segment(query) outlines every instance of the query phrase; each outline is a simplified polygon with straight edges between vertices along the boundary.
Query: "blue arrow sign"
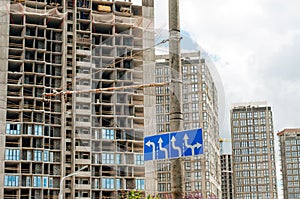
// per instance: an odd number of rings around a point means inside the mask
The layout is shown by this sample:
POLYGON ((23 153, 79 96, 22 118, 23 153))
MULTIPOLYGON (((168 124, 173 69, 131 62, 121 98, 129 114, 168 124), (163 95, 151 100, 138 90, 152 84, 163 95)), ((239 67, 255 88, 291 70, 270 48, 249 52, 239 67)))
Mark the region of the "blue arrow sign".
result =
POLYGON ((178 132, 174 132, 146 137, 144 139, 144 161, 153 160, 166 159, 182 157, 198 155, 203 153, 203 148, 202 129, 193 129, 195 130, 190 130, 178 132))

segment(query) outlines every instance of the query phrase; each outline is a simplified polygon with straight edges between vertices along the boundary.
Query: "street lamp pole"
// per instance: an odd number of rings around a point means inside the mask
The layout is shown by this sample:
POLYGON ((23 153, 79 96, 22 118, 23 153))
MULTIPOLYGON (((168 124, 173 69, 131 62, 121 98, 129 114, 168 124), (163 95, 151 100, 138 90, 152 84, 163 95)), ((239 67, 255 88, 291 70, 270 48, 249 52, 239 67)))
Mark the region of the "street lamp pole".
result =
MULTIPOLYGON (((169 0, 169 60, 170 66, 171 80, 170 89, 172 92, 170 96, 170 131, 175 132, 183 130, 183 120, 181 99, 182 91, 182 86, 181 82, 182 78, 181 70, 181 61, 180 38, 181 38, 180 33, 179 0, 169 0)), ((182 164, 182 160, 180 157, 171 161, 172 185, 171 189, 173 198, 180 199, 183 197, 183 187, 182 183, 183 173, 182 164)))
POLYGON ((68 175, 63 177, 60 182, 60 188, 59 195, 59 199, 63 199, 64 198, 63 195, 63 189, 62 191, 63 187, 63 184, 65 179, 72 176, 77 175, 79 171, 81 171, 87 168, 88 166, 87 165, 83 167, 77 171, 72 173, 68 175))

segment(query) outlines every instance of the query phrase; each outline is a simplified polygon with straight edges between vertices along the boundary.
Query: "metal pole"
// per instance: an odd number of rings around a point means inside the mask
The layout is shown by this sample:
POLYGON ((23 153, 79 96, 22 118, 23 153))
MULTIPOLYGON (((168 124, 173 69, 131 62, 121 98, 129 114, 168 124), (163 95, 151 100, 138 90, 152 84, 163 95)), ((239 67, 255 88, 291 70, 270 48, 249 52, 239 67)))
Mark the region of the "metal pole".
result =
POLYGON ((78 174, 78 172, 83 170, 88 167, 87 165, 83 167, 77 171, 68 175, 63 177, 60 182, 59 198, 59 199, 63 199, 64 198, 63 195, 63 188, 64 180, 67 178, 78 174))
MULTIPOLYGON (((180 28, 179 5, 179 0, 169 0, 169 37, 170 35, 169 42, 169 60, 171 77, 170 92, 170 128, 171 132, 183 130, 181 101, 182 95, 182 85, 181 80, 182 72, 181 66, 180 37, 180 28)), ((172 183, 171 189, 173 198, 179 199, 183 198, 182 171, 182 162, 181 158, 179 158, 171 161, 172 183)))

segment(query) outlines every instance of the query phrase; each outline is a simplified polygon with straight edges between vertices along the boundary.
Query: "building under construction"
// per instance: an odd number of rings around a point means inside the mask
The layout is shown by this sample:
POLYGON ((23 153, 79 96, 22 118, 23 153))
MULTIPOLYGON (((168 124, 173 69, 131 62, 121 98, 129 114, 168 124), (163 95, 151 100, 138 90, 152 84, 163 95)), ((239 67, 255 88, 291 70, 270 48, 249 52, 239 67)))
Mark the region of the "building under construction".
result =
MULTIPOLYGON (((187 157, 183 159, 183 183, 184 195, 196 193, 201 194, 204 199, 216 197, 221 199, 221 178, 220 155, 219 135, 218 114, 218 98, 217 89, 210 71, 210 67, 207 61, 200 54, 200 52, 181 53, 182 67, 182 92, 183 114, 183 122, 184 130, 202 128, 203 132, 204 154, 192 157, 187 157)), ((169 87, 156 87, 156 131, 159 133, 170 132, 170 120, 169 116, 170 106, 170 95, 172 92, 169 87)), ((150 187, 165 199, 171 194, 171 173, 170 160, 153 162, 148 164, 155 168, 152 173, 154 183, 150 183, 156 187, 150 187)), ((156 65, 155 74, 156 82, 163 82, 170 81, 169 55, 156 55, 156 65)), ((147 185, 150 180, 151 174, 147 178, 147 185)))
POLYGON ((147 94, 155 88, 116 90, 95 93, 92 89, 127 86, 154 82, 154 76, 148 75, 155 69, 154 54, 149 47, 153 46, 153 0, 141 0, 140 4, 135 5, 129 0, 118 1, 108 0, 1 0, 0 31, 0 75, 1 79, 0 112, 0 172, 0 198, 43 199, 58 198, 61 192, 65 198, 87 199, 92 198, 118 198, 125 190, 134 189, 144 190, 145 176, 143 161, 143 137, 152 129, 151 124, 143 122, 151 117, 151 104, 155 103, 155 97, 147 94), (62 181, 63 177, 75 172, 84 167, 86 168, 62 181), (88 92, 68 93, 68 91, 92 91, 88 92), (63 186, 60 190, 60 182, 63 186))
POLYGON ((232 164, 232 155, 230 154, 221 154, 221 168, 222 188, 222 199, 234 199, 233 191, 234 189, 233 177, 232 164))

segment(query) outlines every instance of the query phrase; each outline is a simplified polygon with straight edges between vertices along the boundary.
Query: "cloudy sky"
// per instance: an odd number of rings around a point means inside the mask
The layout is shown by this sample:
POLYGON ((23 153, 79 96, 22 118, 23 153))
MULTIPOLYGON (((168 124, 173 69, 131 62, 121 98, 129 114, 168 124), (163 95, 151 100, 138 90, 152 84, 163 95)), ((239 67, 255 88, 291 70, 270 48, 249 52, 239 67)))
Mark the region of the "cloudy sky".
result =
MULTIPOLYGON (((215 63, 216 68, 223 83, 225 96, 220 105, 226 106, 225 111, 224 121, 221 125, 222 134, 229 137, 230 135, 229 122, 229 111, 232 103, 246 102, 265 101, 272 106, 275 133, 285 128, 300 127, 300 121, 298 112, 300 112, 300 19, 299 11, 300 5, 300 0, 290 0, 286 1, 278 0, 251 0, 246 1, 236 0, 211 0, 207 1, 201 0, 180 0, 181 20, 181 28, 189 33, 194 41, 195 41, 211 56, 215 63)), ((155 0, 156 29, 168 26, 168 0, 155 0)))
MULTIPOLYGON (((249 1, 233 0, 212 0, 208 1, 200 0, 180 0, 181 20, 181 28, 190 34, 193 40, 197 42, 212 58, 223 83, 225 98, 225 102, 219 103, 227 107, 225 119, 225 123, 229 123, 229 110, 232 103, 260 101, 265 101, 272 106, 274 117, 275 130, 279 131, 285 128, 300 127, 300 121, 298 115, 300 108, 300 61, 299 57, 300 45, 300 14, 299 16, 300 1, 296 0, 283 1, 281 0, 253 0, 249 1)), ((168 0, 155 0, 155 6, 156 28, 159 29, 168 25, 168 0)), ((229 131, 229 129, 223 129, 223 131, 229 131)))

